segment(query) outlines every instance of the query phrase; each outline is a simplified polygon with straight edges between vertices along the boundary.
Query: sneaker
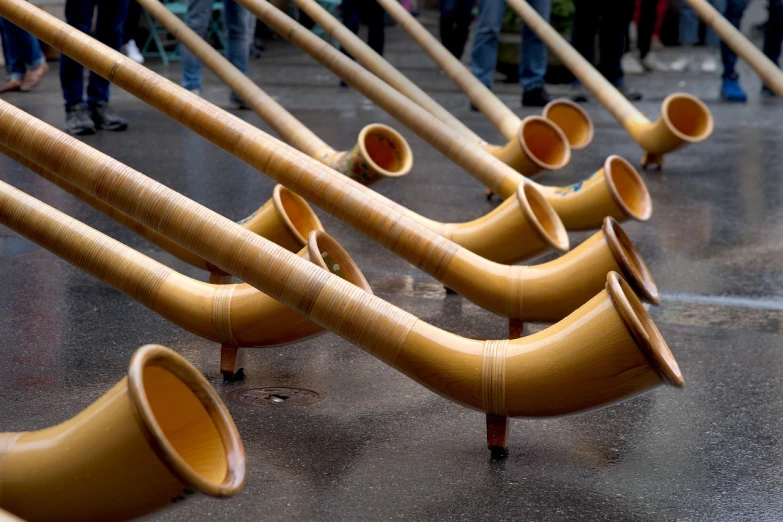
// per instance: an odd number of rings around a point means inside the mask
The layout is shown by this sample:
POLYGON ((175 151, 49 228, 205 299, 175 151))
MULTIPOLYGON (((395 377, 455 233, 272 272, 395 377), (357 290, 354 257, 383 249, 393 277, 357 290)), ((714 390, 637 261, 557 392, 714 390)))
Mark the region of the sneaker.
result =
POLYGON ((640 92, 629 89, 625 84, 621 86, 617 87, 620 92, 624 97, 630 101, 638 101, 642 99, 642 95, 640 92))
POLYGON ((715 73, 718 69, 718 62, 715 56, 709 55, 703 59, 700 67, 702 72, 709 73, 715 73))
POLYGON ((90 117, 95 126, 95 129, 113 131, 123 131, 127 129, 128 125, 127 120, 121 117, 111 108, 107 102, 99 102, 94 105, 90 106, 90 117))
POLYGON ((588 92, 581 84, 572 85, 572 93, 570 97, 573 102, 580 103, 586 103, 589 101, 588 92))
POLYGON ((95 125, 89 114, 86 104, 81 103, 66 108, 66 123, 67 131, 72 135, 90 135, 95 134, 95 125))
POLYGON ((474 103, 470 102, 470 111, 473 112, 479 112, 479 109, 474 103))
POLYGON ((39 84, 49 69, 48 65, 45 61, 35 69, 27 71, 21 84, 20 89, 23 92, 29 92, 39 84))
POLYGON ((549 95, 544 87, 536 87, 523 92, 521 101, 521 105, 525 107, 542 107, 552 101, 552 97, 549 95))
POLYGON ((8 79, 4 85, 0 86, 0 93, 16 91, 20 90, 23 81, 16 79, 8 79))
POLYGON ((691 64, 691 60, 689 56, 684 56, 675 60, 670 64, 669 68, 673 71, 678 72, 682 72, 689 68, 691 64))
POLYGON ((656 53, 650 52, 642 59, 639 61, 644 69, 649 72, 670 72, 670 67, 659 58, 656 53))
POLYGON ((621 68, 625 74, 641 74, 645 71, 642 65, 633 54, 627 53, 622 56, 621 61, 621 68))
POLYGON ((133 61, 139 64, 143 64, 145 61, 144 57, 141 53, 135 41, 136 40, 131 39, 125 44, 121 46, 120 51, 133 61))
POLYGON ((200 97, 201 97, 201 89, 199 88, 194 88, 192 89, 188 89, 188 91, 200 97))
POLYGON ((722 79, 721 94, 721 98, 726 101, 736 103, 744 103, 747 101, 747 97, 739 82, 739 76, 735 73, 729 77, 725 77, 722 79))

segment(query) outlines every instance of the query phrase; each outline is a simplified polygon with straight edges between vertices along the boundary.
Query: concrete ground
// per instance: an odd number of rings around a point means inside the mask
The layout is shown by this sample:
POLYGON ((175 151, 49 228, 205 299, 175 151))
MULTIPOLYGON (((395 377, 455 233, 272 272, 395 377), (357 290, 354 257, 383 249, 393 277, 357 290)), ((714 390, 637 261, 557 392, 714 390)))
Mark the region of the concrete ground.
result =
MULTIPOLYGON (((250 352, 244 382, 223 384, 218 369, 218 346, 186 332, 7 229, 0 227, 0 324, 4 361, 0 366, 0 428, 7 431, 33 430, 59 423, 82 410, 124 376, 132 351, 146 343, 169 345, 194 363, 224 397, 236 390, 266 386, 300 387, 325 394, 324 400, 305 407, 251 407, 228 402, 247 449, 248 484, 238 497, 220 501, 198 497, 151 520, 253 520, 480 519, 779 520, 783 515, 783 257, 783 149, 779 146, 783 101, 761 101, 758 79, 744 67, 743 80, 752 98, 746 106, 717 102, 718 76, 682 74, 631 77, 628 81, 646 95, 638 108, 655 119, 664 96, 679 89, 702 96, 713 112, 716 130, 711 140, 667 156, 665 171, 643 174, 656 207, 651 221, 624 225, 647 261, 661 291, 664 303, 650 310, 686 376, 685 389, 659 389, 628 402, 588 414, 558 419, 522 419, 513 421, 507 460, 491 461, 485 447, 484 416, 448 402, 332 334, 292 346, 250 352)), ((275 43, 251 67, 252 78, 337 149, 351 148, 362 125, 380 121, 403 131, 417 159, 411 176, 377 185, 378 191, 422 214, 443 221, 465 221, 484 214, 498 204, 486 202, 480 185, 352 89, 338 89, 336 78, 287 44, 275 43)), ((100 133, 83 141, 234 220, 247 216, 271 195, 272 181, 119 89, 113 90, 113 106, 131 122, 127 133, 100 133)), ((319 209, 325 227, 355 259, 379 296, 442 328, 471 338, 502 338, 508 325, 458 296, 446 295, 436 281, 319 209)), ((3 156, 0 178, 130 246, 195 278, 205 277, 3 156)), ((481 115, 469 112, 466 100, 398 28, 389 31, 388 58, 488 141, 500 142, 500 136, 481 115)), ((610 153, 637 161, 641 151, 604 109, 594 103, 586 105, 596 124, 596 141, 561 171, 541 177, 546 184, 573 183, 593 173, 610 153)), ((5 95, 3 99, 56 126, 64 125, 57 75, 51 72, 36 93, 5 95)), ((203 96, 219 105, 227 105, 228 91, 208 73, 203 96)), ((520 114, 517 86, 498 85, 499 96, 520 114)), ((176 81, 180 67, 149 66, 176 81)), ((254 114, 240 111, 240 116, 268 131, 254 114)), ((573 246, 589 234, 571 234, 573 246)))

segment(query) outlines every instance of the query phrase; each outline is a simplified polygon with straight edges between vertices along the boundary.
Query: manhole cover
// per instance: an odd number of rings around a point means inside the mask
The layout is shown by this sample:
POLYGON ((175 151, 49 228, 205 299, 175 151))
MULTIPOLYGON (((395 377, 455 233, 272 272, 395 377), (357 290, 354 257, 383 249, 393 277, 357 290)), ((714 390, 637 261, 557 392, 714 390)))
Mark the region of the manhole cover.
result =
POLYGON ((229 393, 227 397, 230 401, 240 405, 260 407, 269 406, 298 406, 312 404, 321 401, 326 396, 322 393, 305 389, 285 387, 265 387, 251 389, 239 390, 229 393))

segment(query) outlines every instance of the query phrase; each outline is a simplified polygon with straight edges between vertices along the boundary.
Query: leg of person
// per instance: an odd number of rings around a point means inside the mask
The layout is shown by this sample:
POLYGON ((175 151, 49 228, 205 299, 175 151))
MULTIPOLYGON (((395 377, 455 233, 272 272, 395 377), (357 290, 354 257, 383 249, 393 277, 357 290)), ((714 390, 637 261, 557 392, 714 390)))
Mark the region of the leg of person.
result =
POLYGON ((124 54, 137 63, 144 64, 144 58, 137 45, 136 39, 139 27, 139 23, 142 13, 141 7, 136 0, 130 0, 126 20, 123 29, 123 43, 121 50, 124 54))
MULTIPOLYGON (((720 44, 723 69, 721 96, 723 99, 730 102, 743 103, 747 101, 747 97, 739 82, 739 76, 736 72, 736 66, 737 56, 732 49, 723 42, 720 44)), ((748 4, 748 0, 727 0, 725 4, 724 17, 734 26, 739 28, 743 14, 748 4)))
MULTIPOLYGON (((84 70, 82 65, 63 54, 60 58, 60 80, 65 103, 66 117, 66 124, 68 132, 75 135, 82 135, 93 134, 95 130, 94 124, 90 118, 88 109, 84 102, 84 83, 83 76, 84 70)), ((89 34, 97 0, 66 0, 65 9, 66 22, 70 25, 83 32, 89 34)))
POLYGON ((380 55, 384 55, 385 39, 385 35, 386 13, 382 6, 374 0, 366 0, 366 22, 368 26, 368 45, 380 55))
POLYGON ((26 73, 26 69, 22 38, 20 38, 20 33, 25 33, 20 28, 4 18, 0 18, 0 24, 2 24, 3 34, 3 47, 8 75, 8 79, 4 85, 0 88, 0 92, 19 91, 26 73))
POLYGON ((472 11, 475 4, 474 0, 457 0, 456 13, 454 23, 453 46, 452 53, 460 60, 464 52, 464 49, 469 36, 470 26, 472 18, 472 11))
POLYGON ((600 2, 600 12, 602 19, 600 24, 599 45, 600 58, 598 69, 610 83, 616 87, 630 100, 635 101, 641 99, 641 94, 630 90, 625 86, 624 75, 621 63, 626 47, 626 28, 632 16, 632 5, 624 0, 607 0, 600 2))
MULTIPOLYGON (((774 63, 779 65, 779 60, 781 52, 781 45, 783 41, 783 0, 769 0, 769 17, 765 28, 763 50, 765 55, 774 63)), ((765 84, 762 88, 762 93, 766 96, 775 96, 774 92, 765 84)))
MULTIPOLYGON (((250 16, 248 11, 234 0, 225 0, 226 17, 226 21, 228 33, 228 57, 230 62, 243 73, 247 74, 248 69, 249 51, 249 20, 250 16)), ((230 96, 231 101, 238 109, 246 109, 247 107, 237 95, 232 92, 230 96)))
MULTIPOLYGON (((523 90, 521 102, 523 106, 535 106, 542 107, 551 101, 551 97, 547 93, 545 87, 545 77, 547 69, 547 47, 534 31, 524 24, 522 31, 521 48, 521 54, 519 66, 519 82, 523 90)), ((551 0, 529 0, 529 3, 538 14, 548 22, 551 14, 551 0)))
POLYGON ((637 45, 639 52, 640 59, 644 61, 650 50, 653 34, 657 19, 657 8, 658 0, 641 0, 639 11, 638 33, 637 38, 637 45))
MULTIPOLYGON (((213 4, 213 0, 189 0, 186 21, 187 26, 197 34, 203 38, 205 35, 212 16, 213 4)), ((182 67, 182 79, 181 84, 184 88, 194 92, 200 93, 201 85, 201 62, 186 46, 180 45, 180 52, 182 67)))
MULTIPOLYGON (((572 29, 572 37, 571 42, 573 46, 589 63, 593 64, 595 60, 595 38, 598 30, 599 14, 597 7, 592 0, 574 0, 575 12, 572 29)), ((578 91, 573 97, 573 100, 580 103, 588 101, 587 94, 583 86, 575 79, 574 84, 578 91)))
POLYGON ((479 0, 479 12, 478 21, 471 53, 471 72, 488 88, 492 87, 494 73, 497 61, 498 40, 506 7, 505 0, 479 0))
POLYGON ((680 72, 685 70, 691 66, 693 62, 693 47, 698 43, 699 37, 699 17, 686 1, 680 1, 679 15, 678 38, 684 54, 679 58, 673 61, 670 66, 672 70, 680 72))
POLYGON ((457 12, 457 0, 439 0, 440 13, 439 24, 439 34, 441 43, 454 55, 454 40, 455 34, 454 34, 457 12))
MULTIPOLYGON (((355 34, 359 34, 360 22, 360 18, 358 9, 360 0, 343 0, 341 6, 342 23, 355 34)), ((353 59, 351 55, 345 48, 341 46, 343 54, 353 59)), ((341 79, 340 84, 342 86, 348 86, 341 79)))
POLYGON ((49 69, 37 38, 15 26, 12 33, 22 53, 22 57, 24 62, 23 66, 25 71, 23 80, 19 89, 24 92, 28 92, 38 85, 49 69))
MULTIPOLYGON (((110 82, 91 71, 87 88, 87 102, 91 117, 96 129, 100 129, 112 131, 124 131, 128 125, 127 121, 115 113, 109 105, 110 87, 110 82)), ((96 39, 113 49, 117 50, 121 47, 123 39, 123 30, 128 8, 128 0, 98 0, 98 9, 95 35, 96 39)))

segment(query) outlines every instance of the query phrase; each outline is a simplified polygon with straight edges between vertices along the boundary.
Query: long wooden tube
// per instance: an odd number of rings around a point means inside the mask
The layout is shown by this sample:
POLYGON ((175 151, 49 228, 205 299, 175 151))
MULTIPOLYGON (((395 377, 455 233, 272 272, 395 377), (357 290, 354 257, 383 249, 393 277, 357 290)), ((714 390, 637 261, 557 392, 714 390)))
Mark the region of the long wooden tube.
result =
POLYGON ((783 72, 778 65, 771 60, 735 27, 718 11, 714 7, 704 0, 685 0, 704 22, 710 26, 733 51, 750 65, 762 79, 767 86, 779 97, 783 98, 783 72))
MULTIPOLYGON (((473 105, 481 111, 507 140, 516 139, 522 120, 486 86, 478 80, 464 64, 455 56, 398 2, 391 0, 378 0, 378 2, 397 23, 404 29, 467 96, 473 105)), ((321 21, 330 23, 329 29, 338 41, 345 40, 344 46, 360 47, 363 51, 358 53, 349 48, 352 54, 365 66, 381 78, 456 130, 461 130, 440 115, 444 112, 451 115, 428 95, 419 89, 400 72, 343 26, 326 18, 330 14, 313 0, 293 0, 323 27, 321 21)), ((591 118, 583 109, 570 100, 556 99, 545 105, 542 115, 557 125, 565 134, 572 149, 577 150, 587 147, 593 139, 594 127, 591 118)))
POLYGON ((81 413, 58 425, 38 431, 0 434, 0 507, 29 521, 128 520, 170 507, 197 493, 215 497, 229 497, 241 491, 245 480, 245 451, 234 421, 216 392, 198 370, 181 356, 162 346, 148 345, 137 349, 131 360, 127 376, 81 413))
POLYGON ((141 0, 140 4, 184 45, 198 57, 200 61, 220 78, 260 117, 271 126, 289 144, 359 182, 368 185, 380 179, 404 176, 409 172, 413 163, 412 153, 406 140, 393 129, 385 125, 373 124, 366 127, 361 131, 357 144, 352 150, 339 152, 328 145, 287 111, 192 30, 178 17, 157 0, 141 0))
POLYGON ((617 120, 643 149, 642 164, 646 166, 654 164, 662 165, 663 155, 690 143, 698 143, 708 138, 713 130, 713 118, 707 106, 699 99, 689 94, 679 93, 669 95, 663 102, 660 118, 655 123, 651 122, 639 111, 550 25, 524 0, 507 0, 508 6, 518 13, 526 25, 538 35, 547 46, 617 120))
MULTIPOLYGON (((84 34, 25 2, 8 0, 0 3, 0 14, 122 87, 276 180, 283 182, 298 193, 380 243, 485 309, 509 318, 526 319, 520 315, 530 301, 525 290, 525 270, 521 267, 511 267, 492 263, 437 235, 385 205, 376 204, 363 194, 367 188, 328 169, 250 125, 142 67, 84 34), (479 288, 476 281, 490 280, 493 284, 479 288)), ((7 116, 0 128, 3 143, 43 165, 37 140, 54 140, 64 146, 76 148, 85 146, 0 101, 0 111, 7 116), (21 133, 16 130, 19 124, 25 128, 21 133)), ((561 301, 568 291, 550 288, 549 301, 561 301)), ((56 162, 45 166, 51 170, 63 166, 56 162)), ((560 318, 573 310, 564 305, 560 318)), ((593 284, 599 289, 604 285, 597 279, 593 284)), ((95 155, 95 151, 82 149, 84 154, 95 155)))
MULTIPOLYGON (((532 257, 550 248, 562 251, 569 249, 567 236, 557 216, 547 210, 546 202, 528 204, 528 200, 538 199, 538 194, 530 190, 524 195, 510 198, 500 207, 479 219, 464 223, 444 223, 426 218, 368 189, 367 194, 443 236, 489 260, 502 263, 515 263, 532 257)), ((157 0, 141 0, 142 5, 185 45, 246 103, 255 108, 258 115, 273 127, 284 140, 319 161, 340 171, 345 155, 340 160, 333 150, 325 152, 322 142, 312 132, 187 26, 181 19, 172 13, 157 0)), ((372 163, 382 165, 401 160, 392 152, 400 148, 393 145, 384 145, 382 139, 365 136, 369 132, 366 127, 360 135, 359 145, 353 150, 370 150, 376 153, 362 153, 361 157, 389 158, 372 163)), ((358 181, 373 179, 366 167, 351 178, 358 181)), ((364 159, 347 161, 353 165, 368 165, 364 159)), ((407 152, 401 157, 410 157, 410 151, 405 143, 407 152)), ((600 217, 597 223, 592 223, 592 228, 600 227, 600 217)), ((377 172, 379 167, 372 167, 369 172, 377 172)))
MULTIPOLYGON (((477 157, 489 156, 470 140, 458 135, 449 127, 442 122, 431 118, 403 119, 401 115, 413 114, 420 117, 421 108, 381 80, 310 32, 265 0, 239 0, 242 4, 273 29, 350 84, 437 148, 430 126, 440 129, 437 137, 447 141, 452 150, 460 150, 460 157, 468 150, 477 157)), ((556 162, 561 149, 552 145, 556 141, 560 141, 564 150, 569 149, 563 132, 553 124, 541 117, 527 117, 518 130, 518 140, 512 140, 504 147, 496 147, 492 153, 504 163, 519 172, 531 172, 529 166, 534 158, 548 158, 548 163, 556 162)), ((488 176, 489 171, 478 172, 468 168, 464 168, 493 192, 505 199, 514 195, 515 187, 525 179, 516 172, 508 174, 500 184, 498 176, 488 176)), ((568 205, 580 205, 581 194, 577 192, 568 201, 568 205)), ((549 191, 547 199, 558 199, 557 191, 549 191)), ((458 164, 460 158, 451 158, 458 164)), ((579 228, 586 228, 588 224, 582 224, 579 228)), ((591 225, 599 226, 600 221, 591 225)))
MULTIPOLYGON (((0 181, 0 223, 106 283, 179 326, 205 339, 236 347, 271 347, 301 341, 323 332, 323 328, 247 284, 214 285, 194 280, 175 271, 0 181)), ((307 245, 299 254, 325 270, 335 273, 368 292, 372 292, 367 282, 351 258, 333 239, 323 232, 313 231, 307 245)))
MULTIPOLYGON (((17 150, 45 167, 60 172, 64 178, 156 230, 353 343, 437 393, 467 407, 503 416, 548 416, 582 412, 624 400, 664 384, 682 386, 683 377, 672 354, 632 289, 616 273, 610 272, 604 289, 565 319, 538 334, 515 340, 485 341, 471 340, 446 333, 331 273, 325 271, 177 193, 44 124, 0 102, 0 141, 11 146, 9 140, 26 150, 17 150)), ((257 141, 235 138, 238 143, 262 149, 269 161, 295 173, 314 169, 305 158, 287 150, 277 153, 257 141)), ((398 228, 390 209, 386 209, 384 224, 397 230, 398 236, 417 233, 413 227, 398 228)), ((119 66, 114 76, 123 74, 119 66)), ((155 90, 160 85, 146 85, 155 90)))

